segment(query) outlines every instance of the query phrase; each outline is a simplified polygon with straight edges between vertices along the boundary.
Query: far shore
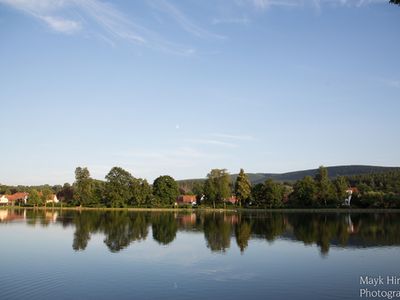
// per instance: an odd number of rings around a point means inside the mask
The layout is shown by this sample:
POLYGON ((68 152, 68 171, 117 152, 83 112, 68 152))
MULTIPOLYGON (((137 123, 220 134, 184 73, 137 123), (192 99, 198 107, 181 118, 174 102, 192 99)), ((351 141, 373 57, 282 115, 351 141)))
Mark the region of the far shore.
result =
POLYGON ((90 207, 63 207, 57 206, 53 207, 51 206, 31 207, 9 206, 2 206, 0 209, 16 209, 21 210, 25 209, 30 210, 55 210, 78 211, 134 211, 157 212, 270 212, 293 213, 400 213, 400 209, 368 208, 362 209, 364 208, 276 208, 272 209, 252 208, 208 208, 204 207, 196 208, 186 208, 182 207, 172 208, 138 208, 133 207, 123 208, 90 207))

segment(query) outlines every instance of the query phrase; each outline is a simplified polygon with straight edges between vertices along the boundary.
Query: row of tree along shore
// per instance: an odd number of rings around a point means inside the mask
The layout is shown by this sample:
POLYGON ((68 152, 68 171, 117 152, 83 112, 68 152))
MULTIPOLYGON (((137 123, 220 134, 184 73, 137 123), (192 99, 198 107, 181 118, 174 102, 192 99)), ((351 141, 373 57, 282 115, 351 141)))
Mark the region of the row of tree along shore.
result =
POLYGON ((195 203, 180 202, 180 206, 187 206, 219 208, 239 207, 246 208, 334 208, 343 207, 346 198, 352 201, 347 201, 346 205, 356 208, 400 208, 400 171, 394 171, 345 177, 341 176, 331 180, 325 167, 321 166, 315 177, 307 176, 295 182, 275 182, 271 178, 262 183, 252 185, 243 168, 233 182, 228 172, 224 169, 212 169, 205 180, 177 181, 169 175, 157 177, 151 185, 145 179, 137 178, 122 168, 114 166, 105 177, 104 181, 91 178, 89 169, 80 167, 75 169, 75 181, 72 185, 68 184, 51 186, 10 186, 0 185, 0 194, 10 194, 18 192, 25 192, 30 193, 25 206, 39 206, 46 205, 46 200, 49 194, 55 194, 60 201, 56 206, 108 207, 113 208, 141 207, 146 208, 175 208, 180 195, 192 195, 191 199, 195 199, 195 203))

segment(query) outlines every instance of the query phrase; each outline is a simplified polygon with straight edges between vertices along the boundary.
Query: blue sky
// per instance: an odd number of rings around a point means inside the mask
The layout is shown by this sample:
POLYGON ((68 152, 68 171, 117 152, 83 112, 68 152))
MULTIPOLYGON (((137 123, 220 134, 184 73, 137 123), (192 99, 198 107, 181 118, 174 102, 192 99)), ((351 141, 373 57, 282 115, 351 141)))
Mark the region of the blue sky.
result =
POLYGON ((0 0, 0 131, 3 143, 0 149, 0 182, 4 184, 31 184, 72 182, 76 166, 87 166, 94 178, 103 179, 112 166, 121 166, 136 176, 152 180, 159 175, 169 174, 178 179, 204 177, 211 168, 226 168, 234 174, 242 167, 249 172, 281 172, 317 167, 321 165, 362 164, 400 166, 400 120, 400 62, 398 58, 400 51, 400 7, 378 0, 237 0, 193 1, 151 0, 133 1, 66 0, 0 0))

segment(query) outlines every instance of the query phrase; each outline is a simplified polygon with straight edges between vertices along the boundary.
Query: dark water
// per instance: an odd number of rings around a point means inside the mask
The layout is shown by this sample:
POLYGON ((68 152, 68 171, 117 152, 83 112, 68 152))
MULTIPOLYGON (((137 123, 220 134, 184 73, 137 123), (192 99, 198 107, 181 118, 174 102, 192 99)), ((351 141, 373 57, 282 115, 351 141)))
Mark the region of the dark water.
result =
POLYGON ((400 285, 370 286, 360 286, 360 276, 400 276, 400 214, 379 213, 368 214, 254 213, 191 213, 143 212, 48 211, 0 210, 0 235, 1 239, 0 264, 0 299, 360 299, 360 288, 367 288, 371 291, 379 289, 400 290, 400 285))

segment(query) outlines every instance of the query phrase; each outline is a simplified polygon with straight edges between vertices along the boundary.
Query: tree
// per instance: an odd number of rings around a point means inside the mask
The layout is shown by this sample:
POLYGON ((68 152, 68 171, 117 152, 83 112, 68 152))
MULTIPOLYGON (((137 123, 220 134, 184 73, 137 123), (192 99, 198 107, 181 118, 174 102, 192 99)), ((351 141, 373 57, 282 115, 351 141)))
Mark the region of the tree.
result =
POLYGON ((264 184, 263 191, 264 198, 265 200, 265 204, 270 208, 281 207, 283 204, 284 188, 282 184, 274 182, 272 179, 268 179, 264 184))
POLYGON ((207 174, 207 179, 205 183, 204 190, 206 201, 213 204, 214 209, 216 204, 217 203, 222 203, 223 201, 231 196, 231 187, 230 189, 231 180, 229 174, 225 169, 212 169, 208 175, 207 174))
POLYGON ((92 199, 93 187, 93 181, 90 175, 89 171, 86 167, 82 168, 81 167, 77 167, 75 171, 75 177, 74 188, 75 192, 74 195, 74 199, 78 205, 86 205, 90 203, 91 203, 92 199))
POLYGON ((301 206, 310 207, 315 205, 317 194, 317 187, 315 182, 313 178, 309 176, 305 176, 302 180, 297 181, 294 186, 294 190, 292 194, 291 195, 291 201, 292 201, 299 206, 301 206))
POLYGON ((251 196, 256 206, 260 206, 263 205, 264 201, 264 184, 260 183, 258 183, 252 187, 251 196))
POLYGON ((318 172, 315 177, 315 180, 317 184, 317 199, 320 204, 324 202, 324 206, 327 206, 328 203, 332 203, 336 202, 335 188, 329 178, 327 168, 320 166, 318 172))
POLYGON ((62 201, 66 203, 71 203, 73 200, 74 193, 73 189, 69 183, 64 183, 64 184, 61 190, 57 195, 58 198, 62 201))
POLYGON ((347 192, 347 190, 349 186, 348 182, 346 178, 342 176, 340 176, 335 179, 334 184, 336 189, 337 197, 338 202, 343 202, 348 195, 347 192))
POLYGON ((390 3, 398 5, 400 5, 400 0, 390 0, 390 3))
POLYGON ((119 167, 113 167, 110 171, 106 176, 106 189, 105 194, 106 192, 107 205, 113 207, 124 207, 131 201, 132 195, 132 190, 131 185, 134 178, 129 172, 119 167))
POLYGON ((247 174, 245 174, 243 169, 240 169, 240 171, 236 180, 235 185, 235 194, 239 202, 240 207, 241 206, 250 198, 251 192, 251 184, 247 174))
POLYGON ((135 205, 140 206, 150 204, 152 200, 152 189, 150 185, 148 184, 147 180, 133 178, 131 182, 131 186, 132 198, 130 202, 131 205, 135 205))
POLYGON ((35 206, 41 205, 43 202, 37 190, 36 189, 32 189, 29 193, 28 203, 29 203, 35 206))
POLYGON ((53 193, 53 191, 47 188, 43 190, 42 193, 41 200, 45 205, 48 200, 51 200, 51 197, 53 193))
POLYGON ((154 196, 160 204, 165 205, 172 205, 176 202, 177 198, 179 195, 179 191, 177 182, 170 176, 167 175, 163 176, 158 176, 153 183, 153 194, 154 196))

